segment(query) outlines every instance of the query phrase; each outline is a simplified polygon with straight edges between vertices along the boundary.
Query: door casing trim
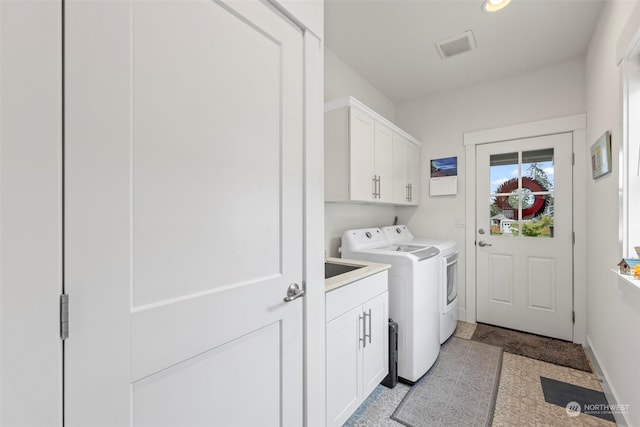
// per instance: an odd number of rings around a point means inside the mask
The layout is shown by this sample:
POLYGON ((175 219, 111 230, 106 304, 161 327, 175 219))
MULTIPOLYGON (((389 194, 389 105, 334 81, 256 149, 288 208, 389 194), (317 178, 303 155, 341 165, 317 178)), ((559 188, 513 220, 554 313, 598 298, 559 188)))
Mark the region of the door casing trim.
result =
MULTIPOLYGON (((575 157, 572 174, 573 188, 573 225, 575 236, 573 259, 574 282, 573 303, 575 314, 575 322, 573 326, 573 342, 584 345, 586 330, 586 312, 587 308, 586 281, 586 177, 588 172, 586 146, 586 113, 562 117, 464 133, 463 138, 467 165, 465 184, 467 189, 475 189, 476 165, 476 145, 555 134, 571 132, 573 137, 573 149, 575 157)), ((465 219, 467 226, 465 236, 465 250, 467 254, 465 266, 466 285, 465 287, 467 306, 464 313, 464 320, 475 324, 477 320, 476 279, 476 257, 469 254, 475 254, 476 207, 476 191, 466 191, 465 202, 465 219)))

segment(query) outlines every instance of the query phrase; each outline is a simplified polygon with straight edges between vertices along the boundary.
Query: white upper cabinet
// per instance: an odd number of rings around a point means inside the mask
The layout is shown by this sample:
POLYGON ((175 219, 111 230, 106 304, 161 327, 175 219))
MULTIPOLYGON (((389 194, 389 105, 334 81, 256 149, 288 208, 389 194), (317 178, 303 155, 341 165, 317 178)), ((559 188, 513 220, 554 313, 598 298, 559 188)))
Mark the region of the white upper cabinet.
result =
POLYGON ((352 97, 326 103, 325 109, 325 201, 334 202, 352 201, 357 202, 389 203, 407 205, 418 204, 418 185, 420 174, 419 165, 420 143, 390 122, 352 97))
MULTIPOLYGON (((369 116, 355 108, 351 108, 344 111, 338 112, 346 115, 348 121, 349 147, 347 158, 353 159, 350 166, 351 172, 349 175, 350 197, 353 200, 369 201, 375 197, 375 170, 374 168, 375 156, 374 152, 375 148, 374 140, 375 136, 375 121, 369 116)), ((325 156, 331 168, 335 156, 325 156)))
POLYGON ((420 162, 420 147, 400 134, 394 133, 393 138, 393 203, 404 205, 419 205, 420 162))
POLYGON ((375 122, 374 153, 374 175, 377 186, 375 196, 377 201, 384 202, 392 202, 392 181, 393 169, 392 164, 393 142, 393 132, 386 126, 379 122, 375 122))
POLYGON ((420 192, 421 170, 420 166, 421 162, 421 153, 420 146, 411 143, 407 151, 409 157, 407 162, 408 166, 407 175, 407 179, 410 186, 410 199, 409 204, 415 205, 419 205, 420 192))

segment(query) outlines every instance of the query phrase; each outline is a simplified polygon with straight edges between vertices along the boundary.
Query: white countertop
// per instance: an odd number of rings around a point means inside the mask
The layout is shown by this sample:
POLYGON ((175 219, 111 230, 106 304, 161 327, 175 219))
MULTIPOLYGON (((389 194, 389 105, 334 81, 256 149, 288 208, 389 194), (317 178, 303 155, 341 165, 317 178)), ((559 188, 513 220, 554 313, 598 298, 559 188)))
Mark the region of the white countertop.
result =
POLYGON ((328 257, 325 261, 331 263, 352 266, 363 267, 352 271, 338 275, 328 279, 325 279, 325 293, 361 279, 381 272, 389 269, 391 266, 387 264, 383 264, 360 260, 356 260, 340 258, 336 258, 328 257))

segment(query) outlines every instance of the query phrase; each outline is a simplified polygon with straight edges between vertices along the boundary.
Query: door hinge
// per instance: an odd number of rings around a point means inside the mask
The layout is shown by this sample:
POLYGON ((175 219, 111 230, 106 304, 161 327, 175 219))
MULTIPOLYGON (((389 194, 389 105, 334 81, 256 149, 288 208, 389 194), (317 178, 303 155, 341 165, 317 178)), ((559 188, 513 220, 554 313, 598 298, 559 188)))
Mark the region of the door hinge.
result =
POLYGON ((69 299, 68 294, 60 294, 60 336, 61 340, 67 339, 69 335, 69 299))
POLYGON ((575 165, 575 153, 572 153, 572 165, 575 165))
POLYGON ((572 311, 572 323, 576 324, 575 323, 575 311, 572 311))
POLYGON ((572 232, 572 244, 573 242, 574 246, 576 241, 575 232, 572 232))

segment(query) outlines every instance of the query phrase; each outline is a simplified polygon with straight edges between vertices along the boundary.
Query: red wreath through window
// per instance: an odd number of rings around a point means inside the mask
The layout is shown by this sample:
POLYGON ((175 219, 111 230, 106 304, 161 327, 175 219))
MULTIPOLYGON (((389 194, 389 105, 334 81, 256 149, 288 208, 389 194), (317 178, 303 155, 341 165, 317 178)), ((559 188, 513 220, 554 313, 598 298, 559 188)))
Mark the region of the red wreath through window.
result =
MULTIPOLYGON (((543 213, 547 204, 547 195, 533 195, 534 201, 531 206, 522 209, 522 219, 528 219, 536 217, 543 213)), ((526 177, 522 177, 522 188, 527 189, 532 192, 544 192, 549 191, 540 182, 532 178, 526 177)), ((497 188, 497 193, 510 193, 518 189, 518 178, 514 178, 504 182, 501 186, 497 188)), ((514 208, 509 202, 509 196, 497 196, 496 195, 494 205, 503 211, 510 210, 514 210, 514 208)))

